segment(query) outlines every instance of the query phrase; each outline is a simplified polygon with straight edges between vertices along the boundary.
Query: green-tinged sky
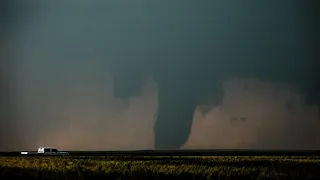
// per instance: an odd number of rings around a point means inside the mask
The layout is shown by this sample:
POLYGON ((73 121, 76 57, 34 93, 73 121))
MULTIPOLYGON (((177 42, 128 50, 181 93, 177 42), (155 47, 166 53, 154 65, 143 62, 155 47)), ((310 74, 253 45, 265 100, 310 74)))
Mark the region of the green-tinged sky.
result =
POLYGON ((305 104, 304 98, 310 95, 313 86, 317 81, 316 63, 318 39, 315 5, 295 1, 251 1, 247 0, 213 1, 170 0, 152 1, 143 0, 127 1, 78 0, 54 1, 45 0, 22 5, 20 0, 12 7, 11 15, 17 19, 8 20, 12 26, 7 28, 8 34, 1 44, 2 49, 10 49, 2 53, 9 75, 10 95, 7 94, 6 107, 14 113, 10 120, 1 120, 1 130, 0 149, 7 146, 11 149, 31 149, 40 146, 56 146, 66 149, 119 149, 176 148, 185 144, 185 148, 320 148, 319 140, 320 134, 316 131, 320 124, 317 120, 317 106, 305 104), (200 114, 205 110, 197 105, 210 104, 206 114, 200 114))

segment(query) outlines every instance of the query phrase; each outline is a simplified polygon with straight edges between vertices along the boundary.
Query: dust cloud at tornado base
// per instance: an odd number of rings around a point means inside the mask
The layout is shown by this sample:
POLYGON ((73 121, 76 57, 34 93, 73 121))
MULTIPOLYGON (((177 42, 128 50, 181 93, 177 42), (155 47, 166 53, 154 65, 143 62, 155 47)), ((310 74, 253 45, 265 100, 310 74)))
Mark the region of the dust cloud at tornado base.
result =
POLYGON ((223 100, 223 106, 219 108, 213 108, 210 112, 203 116, 199 111, 195 111, 193 128, 190 139, 185 146, 187 148, 242 148, 265 149, 318 149, 320 146, 319 140, 320 134, 317 130, 320 124, 317 118, 317 106, 306 106, 301 95, 291 91, 289 87, 283 84, 274 84, 251 79, 241 79, 235 78, 225 83, 225 96, 223 100), (243 88, 247 85, 247 89, 243 88))
MULTIPOLYGON (((147 78, 146 84, 140 97, 134 97, 127 101, 113 97, 112 76, 97 77, 99 73, 94 73, 95 66, 85 66, 80 64, 70 69, 71 74, 63 79, 65 86, 56 86, 55 91, 45 95, 45 85, 40 83, 40 79, 32 76, 32 72, 25 71, 25 74, 21 74, 20 86, 19 99, 19 119, 16 119, 14 130, 21 132, 16 136, 24 143, 18 147, 13 142, 6 142, 9 149, 28 149, 32 150, 38 146, 56 146, 61 149, 76 150, 108 150, 153 149, 154 145, 153 125, 157 108, 157 85, 151 77, 147 78), (97 81, 103 79, 103 83, 97 81)), ((214 108, 203 116, 199 110, 195 111, 192 130, 190 137, 184 148, 250 148, 277 149, 314 149, 320 147, 319 141, 320 133, 316 131, 320 124, 317 120, 317 106, 305 106, 303 99, 300 95, 290 91, 289 87, 283 84, 273 84, 251 79, 234 78, 224 83, 225 94, 222 106, 214 108)), ((47 70, 44 76, 48 77, 51 72, 47 70)), ((55 88, 52 80, 49 88, 55 88)), ((60 76, 55 73, 50 76, 60 76)))

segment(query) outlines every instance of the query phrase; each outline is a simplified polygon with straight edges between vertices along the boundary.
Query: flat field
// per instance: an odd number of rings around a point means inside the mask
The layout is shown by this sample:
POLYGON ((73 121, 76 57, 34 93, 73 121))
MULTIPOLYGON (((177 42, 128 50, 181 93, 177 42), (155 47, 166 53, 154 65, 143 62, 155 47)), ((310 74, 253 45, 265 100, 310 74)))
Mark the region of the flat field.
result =
POLYGON ((37 157, 0 157, 0 179, 7 179, 11 178, 20 179, 93 179, 168 179, 223 179, 227 180, 234 179, 307 179, 320 179, 320 157, 294 156, 289 157, 283 156, 188 156, 159 156, 155 157, 147 156, 80 156, 56 157, 39 156, 37 157))

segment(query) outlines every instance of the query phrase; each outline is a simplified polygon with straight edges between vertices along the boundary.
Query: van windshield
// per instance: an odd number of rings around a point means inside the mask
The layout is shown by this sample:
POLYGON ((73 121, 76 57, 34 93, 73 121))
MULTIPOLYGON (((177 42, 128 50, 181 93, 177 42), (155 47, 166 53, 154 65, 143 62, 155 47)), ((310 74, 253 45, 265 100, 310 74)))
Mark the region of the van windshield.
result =
POLYGON ((50 152, 50 149, 44 149, 45 154, 46 153, 50 152))

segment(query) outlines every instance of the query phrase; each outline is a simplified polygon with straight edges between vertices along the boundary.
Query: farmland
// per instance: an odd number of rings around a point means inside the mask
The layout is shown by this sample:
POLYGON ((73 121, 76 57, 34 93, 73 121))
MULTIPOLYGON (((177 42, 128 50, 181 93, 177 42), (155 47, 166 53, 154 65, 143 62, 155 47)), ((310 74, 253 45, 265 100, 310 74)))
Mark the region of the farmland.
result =
POLYGON ((29 178, 36 179, 131 179, 161 179, 166 178, 187 179, 248 179, 320 179, 320 157, 296 156, 195 156, 158 156, 156 157, 150 156, 86 156, 52 157, 39 156, 37 157, 8 157, 2 156, 0 159, 0 179, 6 179, 10 178, 23 179, 29 178))

